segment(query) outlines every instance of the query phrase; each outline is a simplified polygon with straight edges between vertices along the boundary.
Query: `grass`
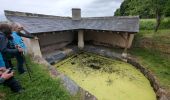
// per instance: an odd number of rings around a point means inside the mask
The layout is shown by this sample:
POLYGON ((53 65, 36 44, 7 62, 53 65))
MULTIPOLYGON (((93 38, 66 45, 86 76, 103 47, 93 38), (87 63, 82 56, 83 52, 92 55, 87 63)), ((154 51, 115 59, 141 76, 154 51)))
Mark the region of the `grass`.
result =
POLYGON ((170 29, 165 29, 161 30, 157 30, 159 31, 155 33, 153 30, 140 30, 140 32, 136 34, 136 35, 133 46, 136 47, 144 47, 150 49, 154 49, 158 50, 162 52, 170 53, 170 29))
POLYGON ((161 85, 162 86, 166 89, 170 91, 170 56, 164 55, 159 52, 151 50, 139 48, 134 48, 133 50, 132 48, 131 54, 136 56, 136 58, 137 56, 139 60, 141 64, 142 64, 148 69, 154 73, 158 79, 161 85))
POLYGON ((20 94, 11 92, 8 87, 0 86, 0 93, 5 95, 5 96, 0 98, 0 100, 2 99, 9 100, 71 100, 71 96, 70 95, 64 88, 61 84, 60 80, 58 79, 54 79, 50 77, 49 73, 46 68, 42 65, 37 64, 32 62, 28 56, 27 61, 29 62, 27 62, 32 71, 31 76, 32 74, 33 79, 32 80, 34 81, 30 81, 30 80, 27 73, 25 73, 22 75, 15 75, 17 80, 20 82, 25 89, 25 91, 24 92, 20 94))
POLYGON ((157 42, 165 44, 170 44, 170 29, 162 29, 164 30, 159 30, 155 33, 154 31, 150 30, 141 30, 139 34, 142 35, 141 38, 146 37, 150 38, 156 42, 157 42))
POLYGON ((159 32, 154 33, 154 31, 150 30, 140 30, 140 31, 136 36, 134 43, 134 46, 132 50, 130 51, 132 55, 134 55, 139 59, 140 63, 144 65, 145 66, 155 74, 159 81, 161 85, 162 86, 169 91, 170 91, 170 54, 166 53, 163 53, 161 49, 161 51, 159 51, 161 47, 158 46, 154 48, 143 48, 139 46, 142 39, 147 38, 151 40, 157 45, 166 45, 170 50, 170 38, 169 33, 170 35, 170 29, 166 29, 162 30, 157 31, 159 32))
POLYGON ((162 30, 157 30, 159 31, 155 32, 152 30, 140 30, 140 32, 136 35, 141 35, 145 37, 152 37, 153 35, 160 36, 165 36, 170 37, 168 36, 170 33, 170 29, 160 29, 162 30))

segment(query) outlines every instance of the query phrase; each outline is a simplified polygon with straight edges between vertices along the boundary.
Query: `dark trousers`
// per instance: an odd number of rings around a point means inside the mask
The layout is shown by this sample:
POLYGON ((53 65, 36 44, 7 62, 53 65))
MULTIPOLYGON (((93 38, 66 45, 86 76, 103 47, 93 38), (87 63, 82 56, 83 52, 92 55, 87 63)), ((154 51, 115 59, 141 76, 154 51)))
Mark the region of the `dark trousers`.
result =
MULTIPOLYGON (((16 58, 17 62, 17 68, 19 73, 21 74, 25 72, 24 67, 24 58, 22 54, 23 53, 18 53, 20 52, 13 54, 11 54, 12 59, 13 58, 16 58)), ((11 58, 9 59, 10 58, 6 58, 5 61, 6 68, 12 68, 13 66, 11 62, 11 58)))
POLYGON ((19 92, 22 88, 19 82, 13 77, 11 77, 11 78, 7 80, 3 83, 4 85, 9 87, 11 90, 11 91, 15 92, 19 92))

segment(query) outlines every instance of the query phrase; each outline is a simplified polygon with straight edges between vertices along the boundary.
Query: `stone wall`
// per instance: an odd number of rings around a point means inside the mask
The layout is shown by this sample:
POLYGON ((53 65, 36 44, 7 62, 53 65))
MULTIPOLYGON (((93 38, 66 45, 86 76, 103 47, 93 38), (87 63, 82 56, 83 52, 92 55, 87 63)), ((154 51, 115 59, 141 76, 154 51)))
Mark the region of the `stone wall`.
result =
MULTIPOLYGON (((39 49, 41 49, 37 52, 39 52, 43 55, 49 53, 51 53, 58 50, 59 49, 66 47, 68 44, 73 43, 76 45, 78 45, 78 32, 76 31, 66 31, 62 32, 51 32, 47 33, 35 34, 39 39, 38 38, 39 49)), ((87 44, 87 42, 91 41, 93 42, 89 42, 96 45, 98 45, 113 47, 118 47, 125 48, 127 42, 129 43, 128 48, 130 48, 134 37, 134 34, 130 34, 129 41, 127 41, 128 34, 124 33, 119 33, 95 31, 90 31, 85 30, 83 33, 84 35, 85 47, 87 44)), ((28 48, 28 50, 27 48, 29 54, 34 54, 35 50, 32 50, 32 48, 34 44, 31 43, 32 39, 31 38, 31 42, 29 39, 24 39, 26 44, 28 48)))
POLYGON ((60 32, 56 33, 52 32, 54 33, 46 33, 39 35, 38 36, 41 50, 42 54, 52 52, 58 49, 62 48, 71 43, 74 39, 74 33, 72 32, 60 32))
POLYGON ((23 39, 26 46, 27 46, 27 50, 26 53, 30 54, 34 54, 33 53, 31 46, 32 46, 31 43, 31 39, 26 38, 22 37, 22 39, 23 39))
MULTIPOLYGON (((84 34, 85 41, 92 41, 94 44, 99 45, 111 46, 115 46, 124 48, 126 46, 126 42, 125 38, 127 38, 127 34, 123 33, 119 33, 118 35, 118 33, 106 32, 100 32, 90 31, 86 31, 84 34)), ((131 44, 132 44, 133 36, 131 36, 130 42, 128 47, 130 48, 131 44)))

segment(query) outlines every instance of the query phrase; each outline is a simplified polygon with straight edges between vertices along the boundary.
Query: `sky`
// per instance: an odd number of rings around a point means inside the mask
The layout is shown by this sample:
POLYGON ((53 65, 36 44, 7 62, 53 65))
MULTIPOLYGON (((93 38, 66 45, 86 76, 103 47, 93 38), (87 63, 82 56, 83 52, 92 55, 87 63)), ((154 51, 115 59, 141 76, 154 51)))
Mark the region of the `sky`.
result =
POLYGON ((5 10, 10 10, 15 11, 26 12, 42 14, 50 15, 63 16, 71 16, 71 9, 74 8, 81 8, 82 16, 85 17, 89 17, 106 16, 113 16, 116 9, 120 7, 120 5, 123 0, 0 0, 0 21, 5 20, 4 11, 5 10))

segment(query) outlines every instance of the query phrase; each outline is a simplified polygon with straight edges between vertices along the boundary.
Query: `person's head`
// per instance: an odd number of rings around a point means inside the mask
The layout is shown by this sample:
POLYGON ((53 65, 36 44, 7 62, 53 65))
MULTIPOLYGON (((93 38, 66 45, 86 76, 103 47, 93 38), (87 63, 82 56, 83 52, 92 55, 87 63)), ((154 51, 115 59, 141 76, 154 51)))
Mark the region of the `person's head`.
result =
POLYGON ((13 23, 12 26, 12 31, 19 32, 22 30, 23 30, 23 26, 21 24, 17 23, 13 23))
POLYGON ((10 36, 12 31, 12 29, 11 25, 7 24, 0 24, 0 31, 4 33, 6 36, 10 36))

